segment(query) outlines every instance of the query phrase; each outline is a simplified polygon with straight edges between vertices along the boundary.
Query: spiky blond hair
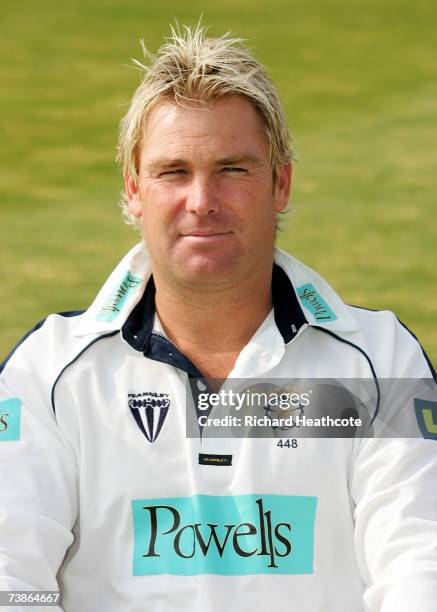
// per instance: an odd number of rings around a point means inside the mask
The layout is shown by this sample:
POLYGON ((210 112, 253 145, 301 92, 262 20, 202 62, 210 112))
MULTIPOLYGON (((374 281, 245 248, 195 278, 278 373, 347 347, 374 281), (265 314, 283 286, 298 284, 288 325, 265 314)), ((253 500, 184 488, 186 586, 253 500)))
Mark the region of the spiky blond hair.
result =
MULTIPOLYGON (((263 67, 245 45, 243 39, 231 37, 229 33, 217 38, 207 38, 207 29, 199 23, 196 27, 171 27, 171 35, 159 49, 156 55, 150 54, 142 41, 145 63, 133 59, 134 64, 144 72, 143 79, 134 94, 128 111, 120 123, 120 128, 117 159, 134 179, 138 181, 138 150, 144 133, 147 116, 153 107, 161 101, 170 101, 176 105, 186 106, 199 101, 208 102, 232 96, 244 96, 255 108, 262 119, 269 147, 271 164, 274 180, 279 166, 291 160, 290 139, 286 118, 276 88, 263 67)), ((129 213, 126 194, 122 194, 122 207, 125 221, 137 226, 137 220, 129 213)))

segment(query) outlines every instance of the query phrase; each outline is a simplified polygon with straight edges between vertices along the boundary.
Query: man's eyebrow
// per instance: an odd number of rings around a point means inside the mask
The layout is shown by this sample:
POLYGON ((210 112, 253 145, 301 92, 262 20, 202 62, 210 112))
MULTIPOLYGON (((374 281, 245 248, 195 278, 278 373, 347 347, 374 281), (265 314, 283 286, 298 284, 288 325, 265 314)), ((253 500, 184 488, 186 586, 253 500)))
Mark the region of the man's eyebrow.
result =
POLYGON ((226 166, 242 164, 249 164, 256 165, 260 163, 260 159, 255 155, 247 153, 239 154, 228 156, 217 161, 217 165, 226 166))
POLYGON ((173 168, 179 166, 185 166, 187 162, 181 158, 176 158, 158 157, 145 164, 148 169, 163 168, 173 168))

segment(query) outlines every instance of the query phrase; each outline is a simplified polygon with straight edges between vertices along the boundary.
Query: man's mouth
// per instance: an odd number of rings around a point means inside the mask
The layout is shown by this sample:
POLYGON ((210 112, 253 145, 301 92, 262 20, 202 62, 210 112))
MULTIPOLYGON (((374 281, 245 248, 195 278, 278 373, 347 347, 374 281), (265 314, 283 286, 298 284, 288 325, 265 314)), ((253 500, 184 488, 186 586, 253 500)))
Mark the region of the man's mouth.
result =
POLYGON ((209 230, 193 230, 193 231, 182 234, 182 237, 186 238, 201 239, 218 239, 223 238, 232 234, 232 232, 223 231, 209 230))

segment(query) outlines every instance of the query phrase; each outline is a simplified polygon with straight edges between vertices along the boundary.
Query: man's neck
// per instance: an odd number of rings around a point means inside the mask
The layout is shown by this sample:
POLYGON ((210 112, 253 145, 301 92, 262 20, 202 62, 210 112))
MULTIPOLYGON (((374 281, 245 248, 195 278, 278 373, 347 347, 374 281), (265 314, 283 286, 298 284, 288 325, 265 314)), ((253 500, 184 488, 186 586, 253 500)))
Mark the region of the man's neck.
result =
POLYGON ((239 354, 267 316, 272 307, 271 286, 271 269, 264 272, 264 278, 249 279, 237 286, 203 292, 175 289, 154 276, 156 288, 156 310, 166 334, 179 350, 187 356, 205 376, 225 378, 232 369, 239 354))

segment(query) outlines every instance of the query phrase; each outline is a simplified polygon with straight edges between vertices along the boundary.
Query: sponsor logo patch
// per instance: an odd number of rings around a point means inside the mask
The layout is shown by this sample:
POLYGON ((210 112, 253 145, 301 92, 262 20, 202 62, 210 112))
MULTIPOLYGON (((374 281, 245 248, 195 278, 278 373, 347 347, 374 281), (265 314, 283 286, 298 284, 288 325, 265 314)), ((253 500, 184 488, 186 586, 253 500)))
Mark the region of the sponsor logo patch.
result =
POLYGON ((199 465, 227 466, 232 466, 232 455, 225 455, 211 454, 199 453, 199 465))
POLYGON ((129 295, 135 291, 142 282, 142 278, 134 276, 128 271, 122 279, 118 287, 111 295, 105 303, 96 318, 98 321, 112 322, 118 315, 121 311, 129 295))
POLYGON ((128 394, 128 404, 132 414, 138 426, 149 442, 153 443, 157 438, 162 428, 170 406, 170 394, 150 392, 142 392, 140 393, 132 393, 128 394))
POLYGON ((421 432, 424 438, 437 440, 437 402, 414 398, 414 405, 417 421, 421 432))
POLYGON ((180 575, 215 574, 226 575, 277 574, 313 574, 314 530, 317 497, 246 494, 234 496, 220 496, 198 495, 186 497, 132 500, 134 536, 133 571, 134 576, 167 574, 180 575))
POLYGON ((17 398, 11 398, 6 400, 0 401, 0 442, 5 441, 12 441, 20 439, 21 421, 21 401, 17 398))
POLYGON ((298 295, 303 306, 310 311, 318 322, 336 321, 337 317, 333 311, 327 303, 321 296, 311 283, 303 285, 297 289, 298 295))

